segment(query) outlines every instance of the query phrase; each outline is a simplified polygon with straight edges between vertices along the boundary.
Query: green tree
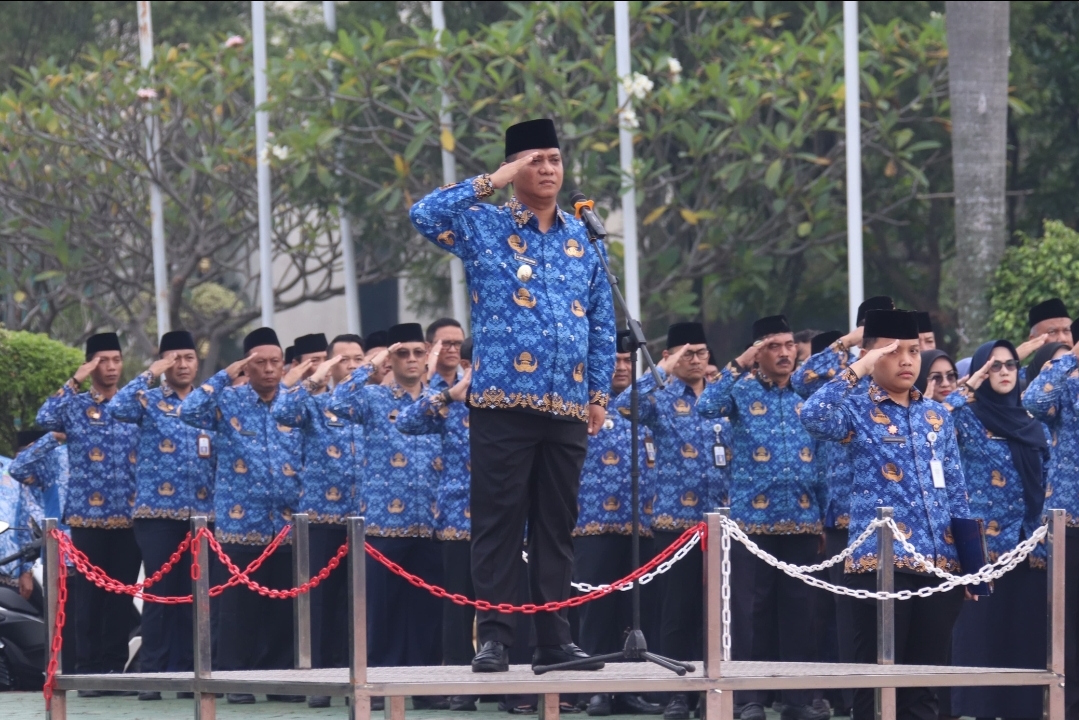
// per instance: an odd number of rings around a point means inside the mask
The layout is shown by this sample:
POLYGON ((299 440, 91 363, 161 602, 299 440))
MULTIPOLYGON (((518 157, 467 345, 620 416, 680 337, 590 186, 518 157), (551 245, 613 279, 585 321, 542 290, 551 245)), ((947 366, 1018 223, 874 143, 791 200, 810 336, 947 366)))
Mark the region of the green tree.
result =
POLYGON ((84 359, 80 351, 38 334, 0 329, 0 420, 0 454, 12 457, 17 449, 15 432, 33 426, 36 414, 44 400, 72 376, 84 359))

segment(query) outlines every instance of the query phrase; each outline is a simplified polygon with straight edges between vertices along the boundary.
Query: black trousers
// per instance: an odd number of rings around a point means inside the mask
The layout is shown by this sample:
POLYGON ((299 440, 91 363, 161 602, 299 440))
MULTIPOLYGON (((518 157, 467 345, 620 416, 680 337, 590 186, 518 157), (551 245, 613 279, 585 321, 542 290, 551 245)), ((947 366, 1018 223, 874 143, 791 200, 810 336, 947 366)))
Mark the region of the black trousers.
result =
MULTIPOLYGON (((817 657, 812 608, 815 600, 810 587, 751 555, 740 543, 732 543, 731 564, 732 658, 762 661, 813 662, 817 657)), ((781 535, 754 534, 751 539, 763 550, 783 561, 799 565, 812 564, 816 558, 820 537, 811 534, 781 535)), ((795 707, 812 703, 812 690, 784 690, 779 693, 781 702, 795 707)), ((736 703, 755 702, 766 706, 770 693, 754 691, 736 694, 736 703)))
MULTIPOLYGON (((853 599, 846 596, 826 593, 833 603, 835 615, 837 658, 838 663, 855 663, 853 628, 849 620, 853 599)), ((825 528, 825 558, 835 557, 848 546, 848 530, 836 528, 825 528)), ((828 568, 828 581, 835 585, 846 586, 846 576, 844 569, 845 562, 841 562, 828 568)), ((846 689, 841 691, 844 707, 850 707, 853 702, 853 690, 846 689)))
MULTIPOLYGON (((132 598, 128 595, 110 593, 88 582, 79 583, 73 607, 76 618, 76 673, 122 672, 128 659, 128 646, 133 608, 132 598)), ((142 559, 132 529, 71 528, 72 544, 86 554, 91 563, 101 568, 110 577, 126 584, 134 583, 137 579, 142 559)))
MULTIPOLYGON (((629 591, 623 592, 619 591, 579 607, 579 644, 588 654, 603 654, 621 651, 624 645, 625 632, 632 627, 632 599, 629 591)), ((608 584, 629 574, 633 570, 631 560, 632 538, 626 535, 604 534, 604 535, 574 537, 574 580, 594 585, 608 584)))
MULTIPOLYGON (((349 663, 348 650, 348 570, 346 562, 342 562, 327 578, 311 591, 311 640, 312 664, 313 668, 347 667, 349 663)), ((310 568, 312 576, 324 568, 347 538, 347 527, 339 524, 314 523, 309 526, 310 568)))
MULTIPOLYGON (((181 672, 193 670, 193 635, 191 606, 187 605, 171 605, 143 602, 141 627, 140 672, 181 672)), ((167 562, 191 527, 187 521, 166 519, 135 519, 134 534, 143 559, 147 576, 151 575, 167 562)), ((187 595, 191 593, 191 553, 186 551, 172 570, 150 588, 150 594, 165 596, 187 595)))
MULTIPOLYGON (((958 588, 948 592, 935 594, 927 598, 915 597, 909 600, 895 602, 895 660, 896 664, 948 665, 950 644, 953 628, 964 600, 964 589, 958 588)), ((855 661, 859 663, 877 663, 877 601, 852 599, 848 618, 853 630, 855 661)), ((899 688, 896 694, 897 716, 898 720, 937 720, 939 711, 936 694, 931 688, 899 688)), ((940 584, 939 579, 907 572, 895 572, 895 591, 914 590, 940 584)), ((874 716, 874 690, 860 689, 854 692, 853 720, 871 720, 874 716)), ((876 572, 847 574, 847 587, 876 591, 876 572)))
MULTIPOLYGON (((473 627, 476 611, 470 606, 460 606, 448 601, 442 601, 442 664, 447 665, 469 665, 476 651, 473 642, 473 627)), ((438 543, 441 547, 443 567, 443 587, 450 592, 464 595, 470 598, 475 597, 471 574, 471 544, 469 540, 450 540, 438 543)))
MULTIPOLYGON (((496 603, 511 602, 517 593, 520 564, 514 561, 527 525, 529 558, 528 571, 531 602, 538 604, 570 597, 573 559, 572 531, 577 521, 577 497, 581 471, 587 451, 586 423, 523 412, 472 409, 470 415, 472 555, 472 576, 478 598, 496 603)), ((533 620, 538 645, 555 645, 571 642, 570 627, 566 611, 537 613, 533 620)), ((515 623, 511 616, 492 611, 478 613, 478 643, 495 640, 512 646, 515 638, 515 623)))
MULTIPOLYGON (((294 668, 293 627, 293 599, 274 599, 258 594, 241 585, 225 590, 218 598, 217 657, 214 669, 227 670, 275 669, 290 669, 294 668)), ((251 579, 271 589, 287 589, 293 587, 292 549, 290 545, 281 545, 256 571, 250 574, 251 579)), ((264 549, 261 545, 222 544, 222 549, 241 570, 258 557, 264 549)), ((219 562, 211 565, 211 584, 223 584, 228 578, 227 569, 219 562)))
MULTIPOLYGON (((366 559, 368 664, 373 667, 438 665, 442 659, 441 642, 442 601, 387 570, 369 555, 366 559)), ((430 538, 389 538, 368 536, 366 542, 406 570, 423 578, 433 584, 442 585, 442 561, 439 546, 430 538)))
MULTIPOLYGON (((682 661, 702 658, 703 612, 703 558, 699 544, 680 561, 674 564, 668 572, 660 577, 661 606, 659 625, 659 646, 661 654, 682 661)), ((655 549, 660 553, 676 540, 683 533, 653 530, 655 549)))

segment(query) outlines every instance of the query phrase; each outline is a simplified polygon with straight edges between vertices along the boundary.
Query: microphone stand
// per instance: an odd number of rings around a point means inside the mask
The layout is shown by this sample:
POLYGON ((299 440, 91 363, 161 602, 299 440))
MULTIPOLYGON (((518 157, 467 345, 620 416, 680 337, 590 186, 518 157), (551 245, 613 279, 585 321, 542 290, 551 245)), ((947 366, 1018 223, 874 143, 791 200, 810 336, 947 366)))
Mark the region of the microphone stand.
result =
MULTIPOLYGON (((639 396, 637 374, 637 358, 640 351, 654 378, 657 388, 662 388, 664 383, 646 346, 646 341, 639 321, 632 317, 627 304, 620 290, 617 278, 612 272, 600 246, 606 233, 597 233, 587 224, 590 241, 610 284, 615 302, 626 318, 630 336, 626 341, 627 347, 617 348, 623 352, 629 351, 632 364, 630 398, 631 450, 632 564, 634 569, 640 568, 640 510, 639 487, 640 474, 639 459, 639 396)), ((621 652, 592 656, 550 665, 533 667, 534 673, 538 675, 553 670, 569 670, 598 661, 607 662, 623 661, 634 662, 648 661, 672 671, 681 676, 696 670, 693 664, 675 660, 650 652, 641 625, 641 605, 640 598, 641 584, 638 579, 632 587, 632 627, 621 652)))

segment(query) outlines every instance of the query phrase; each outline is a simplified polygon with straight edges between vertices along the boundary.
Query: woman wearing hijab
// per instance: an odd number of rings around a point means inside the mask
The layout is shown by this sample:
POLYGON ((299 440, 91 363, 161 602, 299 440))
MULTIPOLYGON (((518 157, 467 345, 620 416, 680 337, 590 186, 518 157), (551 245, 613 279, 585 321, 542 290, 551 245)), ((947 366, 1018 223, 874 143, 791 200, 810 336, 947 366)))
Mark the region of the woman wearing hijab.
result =
POLYGON ((915 387, 926 396, 938 402, 944 402, 945 398, 956 389, 959 376, 955 365, 948 354, 942 350, 933 349, 921 352, 921 370, 915 382, 915 387))
MULTIPOLYGON (((1049 458, 1047 430, 1022 407, 1019 386, 1019 357, 1012 343, 999 339, 981 345, 972 357, 972 375, 959 389, 947 397, 945 403, 952 410, 968 492, 971 517, 983 519, 990 562, 1031 535, 1041 523, 1045 492, 1045 472, 1049 458)), ((1046 654, 1046 629, 1044 615, 1046 604, 1045 551, 996 580, 993 594, 965 604, 953 633, 953 664, 962 666, 1034 668, 1044 666, 1046 654)), ((952 716, 1034 718, 1042 715, 1042 692, 1039 687, 952 688, 952 716)))

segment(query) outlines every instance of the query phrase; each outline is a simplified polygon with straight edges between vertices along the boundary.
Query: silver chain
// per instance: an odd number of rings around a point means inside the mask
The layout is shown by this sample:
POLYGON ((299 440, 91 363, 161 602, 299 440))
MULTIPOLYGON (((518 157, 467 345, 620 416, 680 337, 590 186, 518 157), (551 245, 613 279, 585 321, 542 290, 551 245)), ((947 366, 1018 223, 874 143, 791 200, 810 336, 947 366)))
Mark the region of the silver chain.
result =
POLYGON ((721 550, 722 554, 721 565, 722 584, 721 593, 721 619, 723 628, 722 643, 722 658, 724 662, 731 660, 731 616, 730 603, 731 593, 730 586, 731 564, 730 560, 731 540, 726 524, 721 524, 721 550))
MULTIPOLYGON (((648 584, 658 576, 663 574, 670 570, 673 565, 684 558, 699 542, 701 538, 701 532, 699 531, 692 535, 686 543, 676 551, 673 556, 659 565, 655 570, 642 576, 638 579, 642 586, 648 584)), ((573 582, 572 587, 585 595, 596 590, 610 588, 609 584, 592 585, 585 583, 573 582)), ((634 583, 631 582, 617 589, 621 591, 627 591, 633 588, 634 583)), ((527 562, 527 553, 525 557, 527 562)))

